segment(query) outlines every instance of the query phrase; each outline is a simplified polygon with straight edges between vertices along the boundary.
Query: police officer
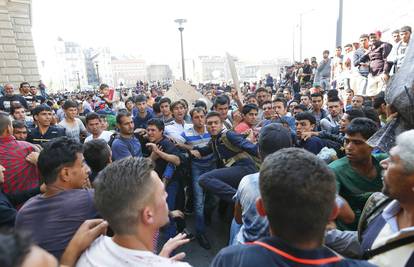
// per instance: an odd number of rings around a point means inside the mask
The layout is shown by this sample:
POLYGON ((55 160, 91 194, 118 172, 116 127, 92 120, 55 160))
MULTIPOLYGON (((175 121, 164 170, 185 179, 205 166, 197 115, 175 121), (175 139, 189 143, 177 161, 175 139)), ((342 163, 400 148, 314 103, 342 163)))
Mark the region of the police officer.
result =
POLYGON ((200 176, 199 182, 202 187, 217 195, 219 198, 228 202, 233 202, 233 197, 236 191, 240 181, 245 175, 251 174, 257 172, 257 169, 255 160, 258 156, 258 150, 256 145, 246 140, 245 136, 235 133, 234 131, 223 129, 223 123, 218 112, 212 111, 207 114, 206 119, 207 129, 211 136, 208 146, 201 148, 195 147, 190 153, 197 158, 213 153, 218 160, 218 168, 210 171, 200 176))

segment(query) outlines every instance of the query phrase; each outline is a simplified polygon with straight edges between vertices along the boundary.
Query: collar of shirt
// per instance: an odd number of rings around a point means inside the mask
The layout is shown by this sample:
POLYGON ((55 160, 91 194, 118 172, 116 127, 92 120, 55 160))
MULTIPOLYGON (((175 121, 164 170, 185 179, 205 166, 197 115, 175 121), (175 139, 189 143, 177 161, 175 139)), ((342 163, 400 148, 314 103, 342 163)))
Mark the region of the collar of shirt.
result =
POLYGON ((414 226, 408 227, 403 229, 399 229, 398 225, 397 216, 398 212, 401 210, 401 206, 397 200, 394 200, 388 204, 385 208, 382 213, 382 216, 386 222, 394 233, 401 231, 414 231, 414 226))

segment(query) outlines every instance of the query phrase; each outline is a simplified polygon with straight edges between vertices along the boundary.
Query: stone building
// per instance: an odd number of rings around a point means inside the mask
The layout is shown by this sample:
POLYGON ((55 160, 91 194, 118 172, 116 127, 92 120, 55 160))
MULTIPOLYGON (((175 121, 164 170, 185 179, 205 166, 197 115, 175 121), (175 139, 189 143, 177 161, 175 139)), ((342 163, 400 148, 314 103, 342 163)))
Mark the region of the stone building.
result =
POLYGON ((18 84, 24 81, 37 85, 40 80, 31 30, 32 25, 31 14, 31 0, 0 0, 0 85, 3 85, 8 82, 13 83, 18 89, 18 84))

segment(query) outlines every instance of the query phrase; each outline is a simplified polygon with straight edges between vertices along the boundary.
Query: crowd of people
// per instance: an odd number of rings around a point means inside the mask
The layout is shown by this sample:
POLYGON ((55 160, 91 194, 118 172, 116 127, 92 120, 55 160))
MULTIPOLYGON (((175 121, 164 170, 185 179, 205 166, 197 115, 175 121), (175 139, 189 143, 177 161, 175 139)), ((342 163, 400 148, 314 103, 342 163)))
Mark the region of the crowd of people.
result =
POLYGON ((398 73, 410 41, 411 27, 405 26, 393 33, 395 44, 383 43, 380 32, 360 35, 359 43, 345 45, 345 56, 339 46, 331 59, 327 49, 320 64, 315 58, 288 67, 278 80, 269 75, 257 83, 243 83, 240 88, 225 83, 193 86, 206 97, 190 104, 186 99, 171 99, 165 96, 166 88, 140 83, 135 88, 118 92, 103 83, 98 91, 58 94, 48 94, 42 82, 39 87, 22 82, 17 92, 12 84, 5 84, 0 104, 0 226, 4 231, 0 236, 0 266, 6 266, 181 266, 189 266, 179 248, 190 242, 197 242, 203 249, 210 250, 213 237, 206 235, 216 209, 224 226, 229 228, 229 246, 224 248, 212 259, 211 266, 414 266, 414 130, 408 130, 397 136, 395 146, 388 152, 366 143, 385 124, 400 117, 393 107, 384 100, 390 77, 398 73), (186 226, 186 218, 190 213, 195 217, 195 232, 191 233, 186 226))

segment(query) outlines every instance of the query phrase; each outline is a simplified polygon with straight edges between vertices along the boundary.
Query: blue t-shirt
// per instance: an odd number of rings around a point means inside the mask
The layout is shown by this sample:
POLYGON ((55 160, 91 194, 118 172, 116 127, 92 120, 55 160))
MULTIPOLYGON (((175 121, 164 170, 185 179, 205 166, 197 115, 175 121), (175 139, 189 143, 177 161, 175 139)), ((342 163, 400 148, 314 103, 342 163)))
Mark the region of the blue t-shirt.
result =
POLYGON ((256 208, 256 201, 259 196, 260 198, 259 183, 259 172, 253 174, 247 175, 242 179, 240 183, 237 191, 233 199, 241 204, 242 208, 242 219, 243 223, 239 232, 236 236, 237 243, 241 243, 248 242, 257 240, 261 238, 269 235, 269 226, 267 218, 259 215, 256 208))
POLYGON ((322 148, 326 146, 326 144, 322 139, 313 136, 305 141, 304 140, 300 140, 297 146, 303 148, 316 155, 322 150, 322 148))
POLYGON ((210 266, 215 267, 226 267, 230 266, 247 267, 272 266, 288 266, 305 267, 309 266, 340 267, 355 267, 362 266, 371 267, 376 266, 364 261, 347 259, 345 258, 340 258, 332 251, 325 247, 309 250, 304 250, 293 247, 277 237, 274 236, 261 239, 259 241, 270 247, 268 248, 254 244, 243 244, 226 247, 219 252, 213 260, 210 266), (311 264, 314 262, 327 262, 324 264, 311 264), (339 261, 331 262, 334 259, 339 261))
POLYGON ((145 117, 143 118, 140 117, 138 111, 134 117, 134 129, 140 128, 145 129, 147 128, 147 124, 150 119, 155 118, 153 111, 151 109, 147 109, 147 112, 145 117))
POLYGON ((118 137, 113 141, 111 149, 112 149, 112 157, 114 161, 117 160, 127 157, 131 156, 134 157, 142 157, 142 152, 141 145, 138 139, 134 137, 128 139, 122 137, 118 137))

